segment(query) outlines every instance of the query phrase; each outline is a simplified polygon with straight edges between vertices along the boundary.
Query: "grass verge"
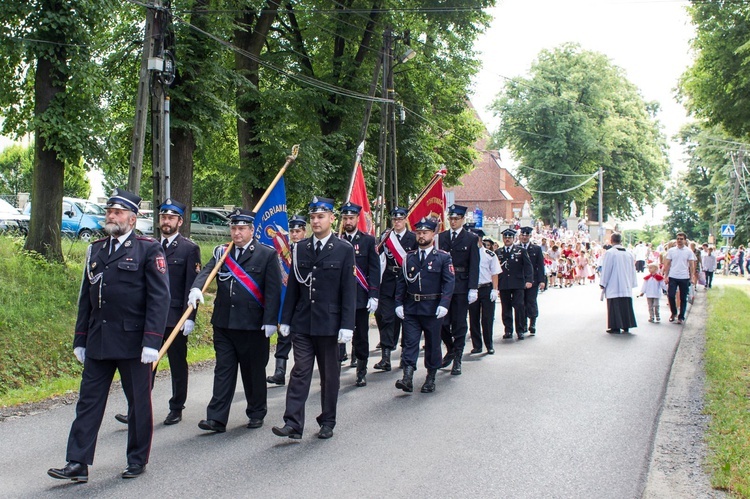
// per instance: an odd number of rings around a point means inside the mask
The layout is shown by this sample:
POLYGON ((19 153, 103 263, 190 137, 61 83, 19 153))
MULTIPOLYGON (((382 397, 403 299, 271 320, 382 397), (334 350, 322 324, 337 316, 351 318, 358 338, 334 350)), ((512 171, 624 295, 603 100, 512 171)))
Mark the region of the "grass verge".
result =
POLYGON ((706 411, 712 417, 706 440, 710 449, 708 463, 712 474, 711 481, 714 488, 726 490, 739 497, 750 497, 750 297, 744 289, 722 286, 709 294, 705 360, 708 387, 706 411))

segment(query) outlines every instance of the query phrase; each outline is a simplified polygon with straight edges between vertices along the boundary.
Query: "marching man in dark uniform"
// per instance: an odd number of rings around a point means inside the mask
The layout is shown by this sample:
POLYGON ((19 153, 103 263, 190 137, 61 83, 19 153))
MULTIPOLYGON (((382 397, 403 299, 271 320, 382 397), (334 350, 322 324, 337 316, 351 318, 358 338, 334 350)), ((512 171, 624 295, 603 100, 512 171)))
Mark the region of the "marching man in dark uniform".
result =
POLYGON ((495 307, 498 296, 498 276, 501 272, 499 260, 493 251, 484 247, 483 243, 480 239, 485 235, 483 229, 471 229, 479 237, 478 241, 480 256, 480 270, 477 301, 469 305, 470 329, 472 344, 471 354, 481 353, 483 340, 488 354, 492 355, 495 353, 494 346, 494 323, 495 307))
POLYGON ((105 231, 110 237, 96 241, 88 247, 78 305, 78 315, 73 347, 76 358, 84 365, 75 419, 69 435, 66 467, 49 469, 48 474, 54 478, 88 482, 88 465, 92 465, 98 434, 115 370, 119 371, 128 404, 127 468, 121 473, 122 478, 134 478, 144 472, 149 456, 153 432, 153 415, 151 403, 152 363, 156 361, 166 323, 170 296, 165 257, 161 246, 154 239, 136 236, 133 231, 141 197, 117 188, 107 202, 105 231))
POLYGON ((391 352, 396 348, 399 336, 398 332, 401 327, 401 321, 395 314, 395 301, 396 285, 406 253, 417 248, 416 234, 406 229, 407 208, 396 207, 391 210, 391 219, 392 227, 382 235, 379 247, 379 252, 385 255, 385 266, 381 280, 378 306, 375 315, 380 335, 380 340, 382 359, 374 365, 374 369, 391 371, 391 352))
POLYGON ((543 291, 545 287, 545 279, 544 258, 542 248, 539 246, 530 242, 531 235, 533 231, 532 227, 527 226, 521 228, 519 238, 520 244, 527 252, 533 268, 533 282, 531 287, 525 289, 524 294, 525 311, 529 326, 525 329, 532 335, 536 334, 536 322, 538 315, 538 307, 537 300, 539 291, 543 291))
MULTIPOLYGON (((200 248, 197 244, 179 234, 179 229, 182 225, 186 206, 173 199, 168 199, 159 207, 160 218, 161 244, 166 256, 171 298, 164 341, 183 315, 188 299, 188 295, 196 276, 201 270, 200 248)), ((182 327, 182 335, 177 336, 167 351, 172 381, 172 397, 169 401, 170 411, 164 421, 165 425, 178 424, 182 419, 182 411, 187 398, 188 378, 187 348, 188 336, 194 329, 196 313, 195 309, 182 327)), ((114 417, 121 422, 127 424, 127 414, 118 414, 114 417)))
POLYGON ((425 355, 424 362, 427 373, 426 379, 421 389, 421 393, 430 393, 435 391, 435 376, 441 365, 440 331, 443 319, 448 313, 455 281, 450 255, 444 251, 438 250, 433 246, 434 233, 437 226, 435 221, 422 218, 415 226, 419 249, 408 253, 397 286, 395 313, 403 320, 403 330, 404 346, 402 355, 403 363, 403 379, 396 381, 396 387, 406 392, 413 392, 413 376, 418 359, 420 340, 423 332, 425 339, 425 355))
MULTIPOLYGON (((267 413, 267 389, 265 368, 269 358, 270 336, 276 332, 280 305, 282 283, 276 250, 259 243, 253 238, 255 212, 237 208, 230 215, 230 231, 234 245, 217 274, 217 291, 211 322, 213 326, 216 361, 214 372, 213 395, 207 409, 207 419, 199 421, 198 427, 204 430, 220 433, 225 431, 237 382, 238 366, 241 373, 246 402, 247 428, 260 428, 267 413)), ((227 244, 215 247, 212 258, 196 278, 189 295, 189 304, 196 308, 198 302, 203 303, 202 289, 210 273, 226 250, 227 244)))
POLYGON ((283 427, 272 427, 274 435, 296 439, 301 439, 305 423, 305 405, 309 392, 315 360, 320 371, 322 413, 316 418, 320 428, 318 438, 325 439, 332 438, 335 425, 341 366, 338 357, 338 344, 351 341, 355 325, 356 303, 355 255, 351 244, 332 235, 331 227, 334 220, 332 199, 314 197, 309 205, 310 219, 313 235, 295 244, 292 256, 292 269, 289 277, 279 330, 282 335, 292 334, 293 349, 295 362, 291 372, 287 393, 283 427))
POLYGON ((515 328, 518 340, 523 340, 526 326, 524 291, 532 287, 533 283, 533 267, 526 251, 522 247, 514 245, 516 231, 509 228, 502 232, 504 246, 499 249, 497 253, 501 264, 502 271, 499 277, 499 288, 502 310, 502 317, 505 333, 503 338, 508 339, 512 338, 515 314, 515 328))
MULTIPOLYGON (((275 354, 275 371, 273 375, 266 378, 267 383, 275 384, 281 386, 285 385, 285 378, 288 360, 292 345, 292 340, 291 336, 284 336, 278 333, 275 354)), ((306 237, 306 219, 300 215, 295 215, 290 218, 288 223, 289 231, 290 248, 293 248, 296 243, 306 237)))
POLYGON ((369 354, 369 314, 374 312, 378 309, 380 278, 380 260, 376 247, 376 239, 372 236, 362 232, 357 229, 362 206, 347 201, 341 208, 343 231, 342 238, 348 241, 354 248, 355 256, 357 287, 356 318, 353 340, 353 355, 356 359, 356 386, 361 387, 366 386, 367 365, 369 354))
POLYGON ((438 239, 439 249, 450 253, 455 271, 455 285, 452 299, 448 314, 443 323, 441 335, 447 350, 446 354, 441 363, 441 367, 446 367, 453 363, 451 374, 460 376, 462 367, 462 357, 468 329, 467 320, 468 306, 478 299, 479 259, 478 237, 463 228, 464 218, 467 207, 453 204, 448 208, 450 229, 440 233, 438 239))

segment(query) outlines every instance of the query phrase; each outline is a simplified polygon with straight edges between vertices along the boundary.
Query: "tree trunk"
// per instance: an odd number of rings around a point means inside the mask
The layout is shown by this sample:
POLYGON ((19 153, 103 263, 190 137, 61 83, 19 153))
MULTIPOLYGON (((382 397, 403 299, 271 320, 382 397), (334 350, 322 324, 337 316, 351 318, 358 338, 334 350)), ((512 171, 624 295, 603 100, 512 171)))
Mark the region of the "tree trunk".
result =
MULTIPOLYGON (((25 244, 25 250, 38 252, 50 261, 63 261, 61 242, 62 203, 64 179, 64 162, 59 159, 55 151, 47 149, 47 140, 36 125, 35 134, 35 156, 32 180, 32 206, 29 232, 25 244)), ((55 51, 56 62, 44 57, 38 58, 35 79, 35 105, 34 114, 37 122, 42 118, 57 94, 65 91, 65 76, 58 68, 65 62, 65 55, 60 51, 55 51)))
POLYGON ((196 143, 194 135, 190 129, 184 128, 176 128, 171 130, 171 139, 172 143, 171 152, 171 194, 174 199, 187 205, 187 210, 183 219, 184 221, 180 232, 187 237, 190 235, 190 216, 192 209, 193 190, 192 186, 194 165, 194 160, 193 156, 196 148, 196 143))

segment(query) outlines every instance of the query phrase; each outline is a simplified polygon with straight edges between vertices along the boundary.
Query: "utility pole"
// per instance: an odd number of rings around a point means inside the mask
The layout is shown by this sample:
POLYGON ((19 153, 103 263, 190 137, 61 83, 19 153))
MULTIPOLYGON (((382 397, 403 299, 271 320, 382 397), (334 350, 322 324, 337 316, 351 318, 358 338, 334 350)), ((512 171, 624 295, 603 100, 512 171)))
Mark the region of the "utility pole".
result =
POLYGON ((599 183, 598 202, 599 224, 599 235, 598 240, 601 245, 604 239, 604 235, 603 218, 604 218, 603 211, 603 169, 600 165, 599 170, 599 183))
MULTIPOLYGON (((386 206, 384 201, 387 199, 387 205, 389 209, 395 206, 397 201, 391 198, 386 198, 386 186, 389 182, 390 173, 389 168, 389 154, 388 150, 389 140, 388 141, 390 105, 385 100, 381 105, 380 127, 378 157, 378 195, 380 202, 380 218, 382 223, 386 206)), ((389 80, 390 67, 392 63, 392 54, 393 34, 390 27, 386 27, 383 34, 382 63, 382 77, 381 96, 386 99, 390 97, 389 80)))

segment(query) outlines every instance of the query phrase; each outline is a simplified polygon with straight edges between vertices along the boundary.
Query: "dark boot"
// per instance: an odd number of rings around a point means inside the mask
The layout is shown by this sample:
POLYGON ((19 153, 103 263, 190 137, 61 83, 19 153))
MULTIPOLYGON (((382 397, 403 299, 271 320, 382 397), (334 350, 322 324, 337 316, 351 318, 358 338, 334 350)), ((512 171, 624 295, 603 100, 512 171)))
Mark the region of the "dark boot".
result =
POLYGON ((449 352, 442 358, 441 368, 445 368, 449 366, 453 361, 455 357, 455 353, 453 352, 449 352))
POLYGON ((403 391, 408 393, 413 392, 413 381, 414 367, 410 366, 405 366, 403 372, 403 378, 396 381, 395 386, 403 391))
POLYGON ((285 376, 287 364, 287 360, 276 358, 276 365, 274 375, 266 378, 268 384, 269 383, 279 385, 285 385, 285 376))
POLYGON ((356 367, 356 376, 357 374, 355 385, 358 387, 362 387, 366 386, 367 360, 358 360, 356 367))
POLYGON ((357 366, 358 360, 355 355, 354 352, 354 350, 352 350, 350 365, 351 368, 356 368, 357 366))
POLYGON ((431 393, 435 391, 435 378, 437 370, 435 369, 428 369, 426 378, 425 382, 421 388, 421 393, 431 393))
POLYGON ((450 374, 453 375, 461 375, 462 373, 461 366, 462 368, 462 353, 458 352, 460 353, 456 353, 453 363, 452 369, 450 374))
POLYGON ((391 354, 391 350, 387 348, 381 348, 382 356, 381 361, 377 363, 373 366, 375 370, 376 369, 386 371, 391 371, 391 362, 390 358, 391 354))
POLYGON ((530 318, 529 321, 528 331, 530 335, 535 335, 536 331, 536 318, 530 318))

